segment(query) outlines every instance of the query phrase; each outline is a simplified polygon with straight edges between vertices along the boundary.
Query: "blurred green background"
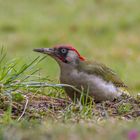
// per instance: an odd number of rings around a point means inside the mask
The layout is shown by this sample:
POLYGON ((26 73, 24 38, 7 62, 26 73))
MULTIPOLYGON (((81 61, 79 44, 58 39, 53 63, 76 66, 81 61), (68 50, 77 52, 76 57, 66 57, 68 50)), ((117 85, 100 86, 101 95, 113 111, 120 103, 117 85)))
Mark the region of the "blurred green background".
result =
MULTIPOLYGON (((115 70, 118 74, 129 87, 133 94, 134 93, 140 91, 140 7, 140 1, 138 0, 79 0, 60 0, 62 1, 54 0, 0 0, 0 45, 6 47, 8 51, 8 58, 20 58, 26 61, 31 61, 31 60, 41 54, 34 53, 32 50, 39 47, 51 47, 57 44, 71 44, 77 48, 82 55, 91 60, 97 60, 105 64, 115 70)), ((39 66, 42 70, 42 75, 50 76, 53 79, 57 80, 59 76, 58 65, 51 58, 47 57, 46 60, 42 61, 39 66)))

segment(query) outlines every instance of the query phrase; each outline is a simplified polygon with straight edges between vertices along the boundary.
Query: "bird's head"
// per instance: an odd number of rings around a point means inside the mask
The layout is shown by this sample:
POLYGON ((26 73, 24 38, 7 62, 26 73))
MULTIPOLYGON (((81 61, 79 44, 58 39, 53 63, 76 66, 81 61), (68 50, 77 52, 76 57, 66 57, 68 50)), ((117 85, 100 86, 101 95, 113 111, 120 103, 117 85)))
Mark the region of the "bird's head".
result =
POLYGON ((56 46, 52 48, 44 48, 34 49, 34 51, 39 52, 44 54, 48 54, 49 55, 56 60, 59 64, 63 63, 68 64, 76 64, 80 61, 84 61, 85 59, 85 58, 81 56, 77 50, 73 47, 69 45, 59 45, 57 46, 56 46))

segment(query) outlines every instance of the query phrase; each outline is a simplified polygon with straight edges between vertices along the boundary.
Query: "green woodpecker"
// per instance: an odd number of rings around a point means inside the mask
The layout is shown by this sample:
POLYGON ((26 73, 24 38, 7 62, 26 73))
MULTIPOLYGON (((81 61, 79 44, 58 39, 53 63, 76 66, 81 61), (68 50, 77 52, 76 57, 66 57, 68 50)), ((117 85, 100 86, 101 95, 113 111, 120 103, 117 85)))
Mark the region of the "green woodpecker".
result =
POLYGON ((74 86, 74 87, 83 92, 79 92, 70 87, 65 87, 65 90, 68 95, 72 100, 79 99, 80 99, 82 93, 85 93, 85 98, 87 93, 89 97, 93 97, 96 102, 99 102, 107 100, 112 100, 119 96, 123 94, 129 94, 127 91, 127 87, 120 79, 113 70, 100 63, 98 63, 94 61, 93 62, 85 60, 85 58, 81 56, 77 50, 71 46, 67 45, 58 45, 60 46, 56 46, 53 48, 44 48, 34 49, 34 51, 42 53, 47 54, 53 58, 57 61, 60 67, 60 81, 62 84, 66 84, 74 86))

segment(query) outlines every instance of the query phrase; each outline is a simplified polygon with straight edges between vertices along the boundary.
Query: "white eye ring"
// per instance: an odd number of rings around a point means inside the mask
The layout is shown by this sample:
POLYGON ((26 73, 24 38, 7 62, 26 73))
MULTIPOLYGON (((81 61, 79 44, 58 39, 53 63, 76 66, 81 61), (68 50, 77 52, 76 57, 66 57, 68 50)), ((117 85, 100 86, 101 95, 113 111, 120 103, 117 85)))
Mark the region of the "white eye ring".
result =
POLYGON ((67 52, 67 50, 65 49, 61 49, 61 51, 63 54, 67 52))

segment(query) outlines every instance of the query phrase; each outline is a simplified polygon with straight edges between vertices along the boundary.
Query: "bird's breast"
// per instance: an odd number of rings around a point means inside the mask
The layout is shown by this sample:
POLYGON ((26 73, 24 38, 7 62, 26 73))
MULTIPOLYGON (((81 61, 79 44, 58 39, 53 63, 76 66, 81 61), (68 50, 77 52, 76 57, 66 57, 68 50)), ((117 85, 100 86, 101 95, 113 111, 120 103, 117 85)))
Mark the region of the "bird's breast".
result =
POLYGON ((82 88, 81 87, 85 89, 86 90, 84 91, 89 90, 90 93, 89 93, 92 97, 92 95, 98 98, 98 99, 101 98, 115 98, 113 97, 118 96, 121 94, 119 93, 118 93, 117 89, 113 83, 104 81, 101 77, 91 74, 83 73, 85 72, 80 72, 76 70, 69 70, 71 71, 66 71, 61 73, 60 79, 61 83, 63 83, 67 84, 72 85, 78 88, 82 88))

